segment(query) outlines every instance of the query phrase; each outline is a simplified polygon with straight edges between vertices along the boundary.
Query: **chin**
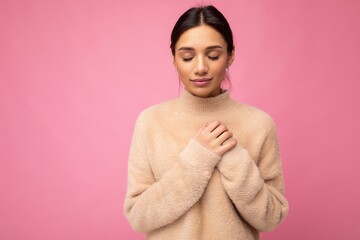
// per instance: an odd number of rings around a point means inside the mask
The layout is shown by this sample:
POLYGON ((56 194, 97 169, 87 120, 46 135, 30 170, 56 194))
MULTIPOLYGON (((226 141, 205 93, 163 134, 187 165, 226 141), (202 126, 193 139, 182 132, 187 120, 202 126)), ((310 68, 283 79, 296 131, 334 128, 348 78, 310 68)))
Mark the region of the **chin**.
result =
POLYGON ((189 92, 194 95, 198 97, 207 98, 207 97, 211 97, 219 94, 215 94, 216 91, 217 93, 217 89, 200 88, 195 88, 197 89, 188 89, 188 93, 189 92))

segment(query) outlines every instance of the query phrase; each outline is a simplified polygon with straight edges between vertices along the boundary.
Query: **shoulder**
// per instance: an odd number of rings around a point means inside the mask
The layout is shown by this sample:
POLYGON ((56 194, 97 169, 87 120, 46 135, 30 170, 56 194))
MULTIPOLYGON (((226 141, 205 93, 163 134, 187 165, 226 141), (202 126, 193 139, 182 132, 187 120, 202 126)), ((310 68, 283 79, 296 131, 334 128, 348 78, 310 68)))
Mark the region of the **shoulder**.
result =
POLYGON ((152 123, 157 122, 163 118, 167 118, 165 117, 172 113, 171 112, 175 104, 175 99, 171 99, 160 103, 155 104, 143 110, 138 116, 137 121, 137 125, 140 124, 152 123))
POLYGON ((266 132, 270 131, 274 129, 275 129, 275 123, 271 115, 269 114, 265 111, 257 107, 241 102, 236 101, 232 99, 231 110, 233 114, 234 119, 237 119, 237 122, 242 123, 244 124, 240 124, 247 127, 245 128, 256 130, 260 130, 266 132))

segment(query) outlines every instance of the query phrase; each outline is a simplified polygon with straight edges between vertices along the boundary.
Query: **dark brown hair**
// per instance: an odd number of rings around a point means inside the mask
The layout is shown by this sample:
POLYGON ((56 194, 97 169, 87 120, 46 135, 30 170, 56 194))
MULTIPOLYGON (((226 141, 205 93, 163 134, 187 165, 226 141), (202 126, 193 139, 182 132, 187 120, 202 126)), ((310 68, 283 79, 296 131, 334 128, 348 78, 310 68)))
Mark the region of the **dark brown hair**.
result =
POLYGON ((228 22, 221 12, 212 5, 207 5, 209 6, 195 7, 191 8, 182 14, 174 26, 171 35, 171 43, 170 47, 173 55, 175 55, 175 46, 181 35, 186 31, 192 28, 205 24, 213 28, 220 33, 223 37, 227 44, 227 51, 230 56, 234 48, 232 31, 230 27, 228 22))

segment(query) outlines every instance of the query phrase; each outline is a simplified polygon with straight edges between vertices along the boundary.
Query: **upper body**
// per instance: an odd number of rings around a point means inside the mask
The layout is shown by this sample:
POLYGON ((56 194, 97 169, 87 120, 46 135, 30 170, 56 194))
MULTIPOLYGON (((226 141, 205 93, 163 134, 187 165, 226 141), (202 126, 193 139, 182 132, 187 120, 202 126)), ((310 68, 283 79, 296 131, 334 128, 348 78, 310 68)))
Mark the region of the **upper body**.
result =
POLYGON ((288 210, 288 204, 284 196, 284 185, 275 126, 270 116, 258 109, 235 101, 230 98, 228 91, 223 91, 221 84, 226 79, 228 70, 234 59, 234 46, 230 27, 224 16, 213 6, 190 8, 181 16, 175 25, 171 35, 171 46, 173 61, 185 90, 179 98, 150 107, 141 113, 136 123, 129 156, 128 175, 128 189, 125 201, 125 214, 130 224, 135 230, 147 233, 149 239, 214 239, 247 240, 258 239, 260 231, 273 230, 285 217, 288 210))
POLYGON ((129 222, 134 229, 141 232, 147 232, 150 239, 258 239, 258 232, 272 230, 285 218, 289 207, 284 196, 284 185, 278 144, 274 122, 269 115, 258 109, 232 100, 227 92, 211 98, 199 98, 184 90, 183 94, 177 99, 153 106, 141 113, 136 124, 131 146, 128 169, 129 173, 128 191, 125 203, 125 212, 129 222), (215 154, 194 139, 194 133, 203 124, 214 120, 220 121, 228 126, 237 140, 237 145, 222 156, 215 154))

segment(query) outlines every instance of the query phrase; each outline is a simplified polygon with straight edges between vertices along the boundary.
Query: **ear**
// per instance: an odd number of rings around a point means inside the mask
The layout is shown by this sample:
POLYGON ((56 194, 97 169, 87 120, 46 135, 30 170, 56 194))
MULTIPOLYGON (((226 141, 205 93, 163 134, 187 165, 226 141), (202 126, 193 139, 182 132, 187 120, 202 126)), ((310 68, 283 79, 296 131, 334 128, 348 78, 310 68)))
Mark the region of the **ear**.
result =
POLYGON ((227 63, 227 67, 230 67, 233 62, 235 58, 235 52, 233 49, 231 53, 228 57, 227 63))

